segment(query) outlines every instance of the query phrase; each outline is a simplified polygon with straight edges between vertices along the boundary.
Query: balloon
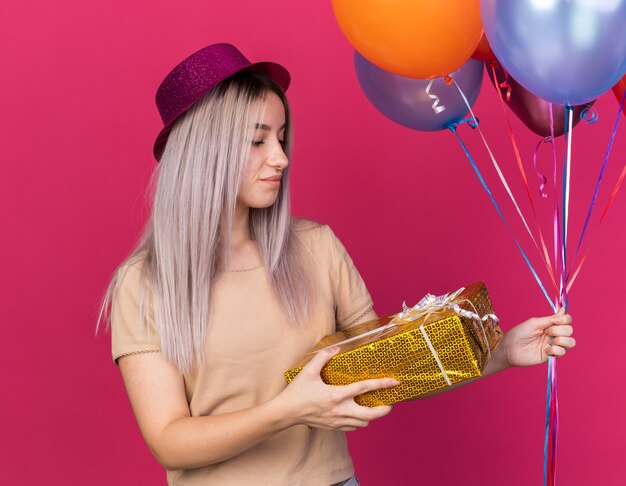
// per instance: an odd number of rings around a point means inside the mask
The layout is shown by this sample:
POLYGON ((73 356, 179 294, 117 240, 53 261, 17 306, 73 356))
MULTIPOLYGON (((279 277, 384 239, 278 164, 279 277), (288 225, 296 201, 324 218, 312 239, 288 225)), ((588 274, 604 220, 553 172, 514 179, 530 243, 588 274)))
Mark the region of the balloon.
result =
POLYGON ((476 59, 480 61, 495 61, 496 59, 495 55, 493 52, 485 35, 483 34, 473 54, 472 53, 472 58, 476 59))
POLYGON ((383 69, 401 76, 424 79, 445 76, 461 67, 470 57, 478 44, 482 31, 479 9, 479 0, 393 0, 333 0, 332 4, 337 21, 344 34, 355 49, 368 60, 383 69))
MULTIPOLYGON (((621 103, 624 93, 626 89, 626 75, 613 87, 613 91, 618 101, 618 103, 621 103)), ((626 115, 626 102, 622 108, 624 115, 626 115)))
MULTIPOLYGON (((551 136, 549 106, 549 102, 542 99, 531 93, 518 83, 509 75, 508 80, 499 65, 495 70, 498 82, 501 83, 505 80, 511 88, 510 95, 510 99, 506 103, 519 119, 531 130, 535 133, 543 137, 551 136)), ((555 138, 564 134, 565 118, 565 105, 553 104, 553 109, 554 132, 555 138)), ((580 114, 585 108, 590 107, 595 103, 595 99, 587 104, 575 106, 573 110, 573 126, 577 125, 581 119, 580 114)), ((496 84, 493 75, 489 62, 486 64, 487 70, 489 78, 494 85, 496 84)), ((505 88, 500 87, 503 93, 503 96, 506 100, 506 95, 505 88)))
MULTIPOLYGON (((464 118, 469 111, 456 86, 447 84, 444 78, 425 80, 402 77, 383 70, 371 63, 355 51, 355 66, 357 77, 363 91, 369 100, 383 115, 400 124, 409 128, 426 131, 442 130, 464 118), (427 86, 432 83, 429 93, 432 97, 427 93, 427 86)), ((463 91, 472 106, 476 100, 482 83, 483 67, 482 62, 471 59, 464 65, 451 75, 463 91)))
POLYGON ((580 105, 598 97, 609 89, 623 76, 626 69, 626 0, 481 0, 481 13, 486 36, 499 62, 520 84, 537 96, 551 102, 559 104, 580 105))

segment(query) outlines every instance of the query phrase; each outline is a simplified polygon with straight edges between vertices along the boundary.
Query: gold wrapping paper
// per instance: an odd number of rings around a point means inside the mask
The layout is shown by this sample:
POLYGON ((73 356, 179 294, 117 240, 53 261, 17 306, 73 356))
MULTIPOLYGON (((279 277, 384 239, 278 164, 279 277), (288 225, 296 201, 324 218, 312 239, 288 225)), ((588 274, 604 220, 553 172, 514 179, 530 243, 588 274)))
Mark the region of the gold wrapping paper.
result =
POLYGON ((460 314, 450 307, 427 312, 414 320, 409 320, 415 317, 410 311, 369 321, 325 337, 290 370, 284 373, 288 384, 320 349, 338 345, 341 350, 322 368, 321 377, 326 384, 343 385, 371 378, 394 377, 401 383, 396 387, 372 391, 355 397, 356 403, 366 406, 386 405, 410 399, 448 385, 439 365, 444 369, 451 385, 480 375, 503 333, 496 320, 489 318, 484 321, 463 316, 464 310, 482 316, 494 313, 486 286, 480 281, 463 289, 451 302, 463 310, 460 314), (430 348, 422 332, 427 335, 435 353, 430 348))

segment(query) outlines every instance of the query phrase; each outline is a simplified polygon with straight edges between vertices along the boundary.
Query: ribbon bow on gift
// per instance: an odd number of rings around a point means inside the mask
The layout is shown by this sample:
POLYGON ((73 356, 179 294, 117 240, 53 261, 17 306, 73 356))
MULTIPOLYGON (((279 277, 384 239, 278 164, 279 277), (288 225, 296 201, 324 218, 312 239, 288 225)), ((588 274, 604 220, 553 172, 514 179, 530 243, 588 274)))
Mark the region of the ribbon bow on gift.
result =
POLYGON ((452 307, 451 304, 456 298, 465 288, 461 287, 457 291, 439 296, 435 296, 428 293, 414 306, 410 308, 403 301, 403 311, 395 315, 399 318, 410 321, 413 321, 424 314, 423 310, 430 310, 434 311, 452 307))
POLYGON ((438 296, 427 294, 414 306, 409 308, 404 301, 403 306, 403 311, 399 313, 386 325, 379 329, 381 334, 392 328, 399 326, 403 323, 415 321, 420 318, 424 317, 420 330, 447 384, 452 385, 435 349, 427 335, 424 327, 429 321, 429 317, 433 314, 446 309, 453 309, 455 313, 479 323, 479 328, 482 333, 489 360, 491 356, 491 352, 488 339, 486 334, 484 322, 489 319, 496 323, 500 320, 493 314, 486 314, 482 317, 480 317, 471 301, 467 299, 457 300, 457 297, 466 289, 463 287, 454 292, 438 296), (460 307, 459 303, 467 303, 473 310, 473 312, 460 307))
MULTIPOLYGON (((477 312, 472 302, 468 299, 456 300, 459 295, 466 289, 462 287, 457 291, 439 296, 435 296, 431 294, 426 294, 416 305, 411 308, 408 307, 404 301, 403 306, 403 311, 394 316, 406 322, 411 322, 425 315, 429 315, 447 308, 453 309, 458 314, 464 317, 478 321, 483 322, 490 318, 496 323, 500 321, 495 314, 486 314, 481 318, 477 312), (458 303, 466 303, 470 305, 475 312, 469 311, 460 307, 458 303)), ((395 317, 388 325, 392 324, 397 325, 395 317)))

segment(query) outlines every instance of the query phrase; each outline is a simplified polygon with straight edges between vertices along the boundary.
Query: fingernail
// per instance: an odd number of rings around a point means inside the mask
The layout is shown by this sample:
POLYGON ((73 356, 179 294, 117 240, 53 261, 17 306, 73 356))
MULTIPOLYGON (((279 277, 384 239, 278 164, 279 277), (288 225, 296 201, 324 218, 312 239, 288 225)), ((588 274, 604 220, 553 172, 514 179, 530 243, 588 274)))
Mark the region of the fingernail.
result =
POLYGON ((390 387, 399 385, 401 383, 398 380, 394 379, 390 379, 387 381, 387 385, 390 387))

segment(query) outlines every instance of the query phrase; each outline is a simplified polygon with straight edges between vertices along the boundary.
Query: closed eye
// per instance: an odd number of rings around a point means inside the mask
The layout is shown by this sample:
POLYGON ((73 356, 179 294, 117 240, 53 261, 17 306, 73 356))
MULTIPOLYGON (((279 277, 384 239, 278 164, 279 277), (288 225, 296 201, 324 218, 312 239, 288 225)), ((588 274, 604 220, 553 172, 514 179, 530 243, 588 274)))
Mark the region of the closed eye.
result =
MULTIPOLYGON (((254 147, 258 147, 264 144, 266 142, 263 140, 259 140, 261 141, 253 141, 252 144, 254 147)), ((279 142, 283 148, 285 147, 287 143, 286 140, 279 140, 279 142)))

